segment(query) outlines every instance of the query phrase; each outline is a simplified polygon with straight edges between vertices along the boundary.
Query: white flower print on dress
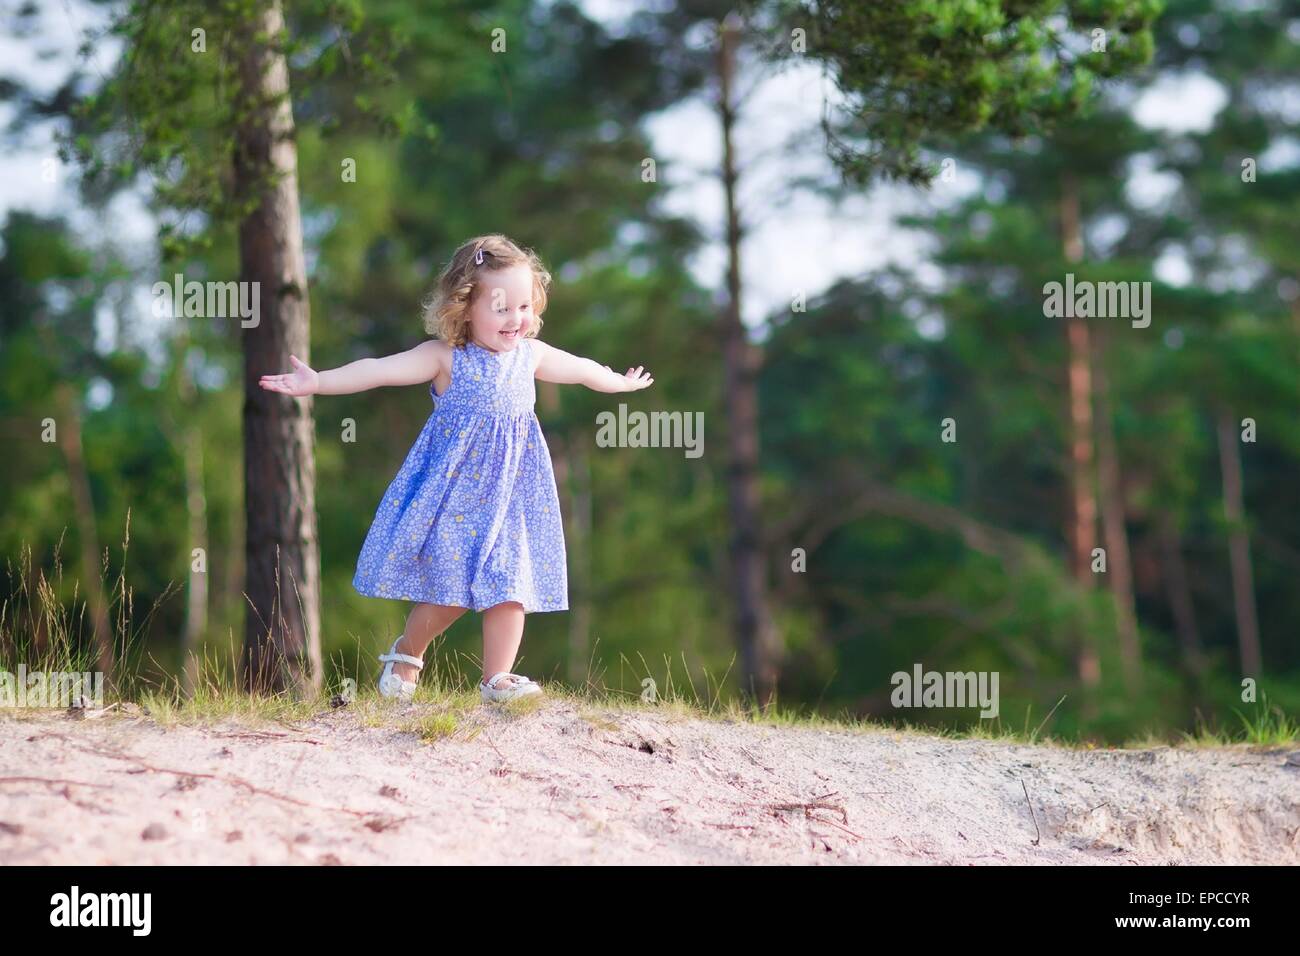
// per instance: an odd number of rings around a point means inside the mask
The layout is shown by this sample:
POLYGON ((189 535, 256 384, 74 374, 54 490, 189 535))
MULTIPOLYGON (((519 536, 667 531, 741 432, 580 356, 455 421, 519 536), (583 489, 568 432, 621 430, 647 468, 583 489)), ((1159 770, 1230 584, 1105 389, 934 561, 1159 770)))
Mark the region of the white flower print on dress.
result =
POLYGON ((557 491, 550 456, 536 415, 531 339, 523 339, 513 351, 495 353, 472 343, 453 349, 452 382, 440 397, 430 388, 435 407, 378 507, 359 556, 353 585, 362 595, 464 607, 479 611, 506 601, 519 601, 527 612, 568 609, 566 553, 557 491))

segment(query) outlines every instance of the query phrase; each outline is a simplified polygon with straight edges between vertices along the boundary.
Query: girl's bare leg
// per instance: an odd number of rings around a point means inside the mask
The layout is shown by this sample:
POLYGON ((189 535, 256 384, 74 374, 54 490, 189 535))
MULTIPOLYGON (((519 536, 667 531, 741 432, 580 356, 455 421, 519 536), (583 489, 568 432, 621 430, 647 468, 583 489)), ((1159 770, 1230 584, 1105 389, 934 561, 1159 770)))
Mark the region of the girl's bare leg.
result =
MULTIPOLYGON (((396 647, 397 652, 422 658, 429 644, 467 610, 463 607, 438 605, 426 603, 417 603, 408 616, 404 632, 396 647)), ((402 662, 394 662, 392 672, 405 681, 415 681, 419 672, 415 666, 402 662)))
MULTIPOLYGON (((515 602, 504 602, 483 611, 484 667, 484 680, 499 672, 511 670, 522 638, 525 616, 522 604, 515 602)), ((496 685, 502 689, 518 682, 512 678, 504 678, 496 685)))

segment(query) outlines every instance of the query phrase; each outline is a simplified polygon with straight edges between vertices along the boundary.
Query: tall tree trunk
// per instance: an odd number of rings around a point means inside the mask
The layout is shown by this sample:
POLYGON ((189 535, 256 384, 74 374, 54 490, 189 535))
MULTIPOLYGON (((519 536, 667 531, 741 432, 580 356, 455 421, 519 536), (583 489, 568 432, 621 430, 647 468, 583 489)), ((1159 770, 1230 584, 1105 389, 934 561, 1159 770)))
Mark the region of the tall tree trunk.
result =
POLYGON ((1200 678, 1206 669, 1185 562, 1183 558, 1180 536, 1174 520, 1167 511, 1163 511, 1158 532, 1167 597, 1182 651, 1186 670, 1195 677, 1200 678))
POLYGON ((184 467, 187 515, 187 536, 185 540, 184 557, 190 570, 181 646, 182 667, 181 672, 182 692, 187 699, 193 696, 199 673, 198 649, 208 625, 210 557, 208 535, 207 504, 204 480, 203 432, 197 423, 197 392, 187 366, 190 339, 184 324, 187 320, 183 317, 176 317, 181 329, 176 338, 172 362, 175 369, 178 405, 182 421, 179 425, 165 409, 159 420, 160 425, 182 458, 184 467), (203 556, 203 569, 195 570, 193 549, 201 549, 203 556))
MULTIPOLYGON (((221 563, 223 584, 220 602, 213 607, 220 609, 219 629, 228 631, 245 611, 246 603, 243 595, 246 561, 246 544, 245 509, 239 496, 229 503, 226 513, 223 554, 221 563)), ((237 496, 241 493, 237 487, 237 496)))
POLYGON ((1242 474, 1237 427, 1233 415, 1225 411, 1218 416, 1217 431, 1223 488, 1225 518, 1228 526, 1230 566, 1242 675, 1258 679, 1261 675, 1262 659, 1257 620, 1248 534, 1245 521, 1242 474))
POLYGON ((1300 295, 1291 299, 1290 310, 1293 326, 1298 348, 1300 348, 1300 295))
POLYGON ((1122 474, 1114 428, 1106 363, 1106 334, 1100 331, 1094 338, 1093 370, 1097 405, 1097 439, 1100 510, 1107 554, 1107 578, 1115 605, 1123 675, 1127 690, 1136 692, 1142 683, 1142 660, 1136 613, 1132 567, 1127 529, 1122 474))
MULTIPOLYGON (((1096 545, 1096 525, 1097 507, 1093 484, 1092 394, 1089 330, 1085 318, 1074 316, 1067 319, 1070 457, 1070 504, 1067 537, 1070 543, 1072 572, 1081 589, 1088 590, 1094 586, 1094 576, 1091 570, 1092 552, 1096 545)), ((1064 173, 1061 181, 1060 212, 1064 258, 1071 266, 1083 260, 1080 205, 1077 182, 1072 174, 1064 173)), ((1101 678, 1100 661, 1094 636, 1084 621, 1077 636, 1077 667, 1080 680, 1085 687, 1097 687, 1101 678)))
POLYGON ((83 451, 80 403, 72 385, 65 381, 56 388, 62 411, 59 446, 64 456, 72 495, 74 515, 77 525, 85 598, 90 612, 97 668, 102 673, 106 689, 115 686, 115 656, 107 599, 103 590, 102 571, 95 510, 83 451))
MULTIPOLYGON (((557 486, 568 501, 564 511, 566 549, 569 571, 570 595, 570 611, 567 616, 568 630, 568 654, 567 677, 573 686, 584 686, 589 677, 589 655, 591 611, 590 590, 590 529, 591 517, 589 492, 584 496, 582 489, 589 486, 587 459, 571 432, 567 430, 563 432, 551 432, 548 440, 557 486)), ((539 382, 537 386, 538 401, 545 415, 558 415, 561 409, 559 388, 555 383, 539 382)))
POLYGON ((284 23, 279 0, 270 0, 252 18, 238 48, 242 51, 238 105, 243 118, 235 142, 236 186, 257 205, 239 225, 240 279, 246 283, 259 283, 260 321, 243 329, 245 403, 243 410, 246 526, 246 626, 240 679, 247 690, 309 694, 321 689, 319 559, 315 508, 312 401, 264 391, 257 385, 261 374, 289 368, 290 352, 309 363, 309 308, 296 179, 296 150, 286 62, 283 53, 284 23))
POLYGON ((199 649, 208 625, 208 588, 211 560, 209 549, 207 518, 207 504, 203 474, 204 466, 202 430, 195 424, 187 424, 184 428, 183 450, 185 457, 185 478, 187 505, 190 572, 182 645, 183 661, 182 688, 186 698, 192 697, 198 681, 199 671, 199 649), (202 570, 193 569, 193 552, 196 548, 202 550, 204 566, 202 570))
POLYGON ((728 430, 728 459, 727 482, 731 531, 729 546, 735 634, 741 657, 743 689, 761 707, 766 707, 775 693, 779 661, 776 635, 768 608, 764 563, 761 551, 757 372, 757 349, 748 341, 741 317, 740 246, 742 235, 736 196, 738 175, 733 142, 736 117, 732 99, 739 25, 730 17, 719 26, 719 110, 722 135, 722 181, 726 203, 727 279, 727 303, 721 318, 723 348, 725 402, 728 430))
POLYGON ((572 600, 568 636, 571 682, 577 685, 588 678, 590 665, 592 612, 592 565, 591 552, 592 530, 592 509, 590 459, 588 452, 575 441, 568 446, 570 465, 568 488, 570 523, 572 600))

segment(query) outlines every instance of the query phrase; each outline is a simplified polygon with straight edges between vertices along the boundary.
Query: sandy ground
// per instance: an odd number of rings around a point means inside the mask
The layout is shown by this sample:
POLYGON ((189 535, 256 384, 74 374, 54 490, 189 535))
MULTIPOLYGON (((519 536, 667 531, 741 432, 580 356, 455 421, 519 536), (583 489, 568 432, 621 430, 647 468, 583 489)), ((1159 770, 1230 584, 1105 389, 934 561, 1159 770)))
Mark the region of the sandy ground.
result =
POLYGON ((0 717, 0 862, 12 864, 176 864, 585 863, 742 864, 746 863, 1109 864, 1300 863, 1300 754, 1239 748, 1087 752, 974 740, 956 741, 910 733, 829 731, 686 719, 653 708, 593 712, 560 699, 515 712, 487 705, 462 720, 451 736, 429 741, 400 728, 422 705, 391 704, 391 724, 372 728, 347 707, 299 724, 161 726, 145 716, 73 720, 57 713, 14 712, 0 717))

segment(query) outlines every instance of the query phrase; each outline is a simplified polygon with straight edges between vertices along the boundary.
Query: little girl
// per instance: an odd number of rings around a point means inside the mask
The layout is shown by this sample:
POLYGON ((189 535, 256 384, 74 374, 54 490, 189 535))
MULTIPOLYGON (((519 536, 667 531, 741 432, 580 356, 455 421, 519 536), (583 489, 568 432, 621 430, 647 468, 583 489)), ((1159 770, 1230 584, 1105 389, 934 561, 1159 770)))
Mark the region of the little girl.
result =
POLYGON ((382 359, 367 358, 318 373, 291 355, 292 373, 262 376, 261 387, 293 396, 349 394, 377 387, 429 383, 435 407, 379 505, 360 554, 353 584, 362 595, 416 601, 402 633, 383 656, 379 690, 383 696, 411 700, 427 646, 468 609, 483 612, 483 700, 505 700, 542 692, 536 681, 510 672, 520 645, 526 612, 567 610, 566 557, 557 491, 548 449, 534 411, 534 380, 583 385, 598 392, 626 392, 648 387, 654 380, 640 366, 623 374, 537 341, 551 278, 536 255, 500 234, 475 237, 458 248, 440 276, 423 316, 426 331, 439 337, 382 359))

